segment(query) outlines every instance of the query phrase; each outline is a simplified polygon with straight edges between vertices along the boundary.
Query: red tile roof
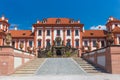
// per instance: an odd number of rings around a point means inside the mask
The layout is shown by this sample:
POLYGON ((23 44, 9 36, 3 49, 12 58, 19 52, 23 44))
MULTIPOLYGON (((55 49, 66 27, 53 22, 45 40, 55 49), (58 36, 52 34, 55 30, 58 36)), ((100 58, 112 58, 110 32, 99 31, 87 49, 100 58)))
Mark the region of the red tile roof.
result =
POLYGON ((38 22, 32 25, 35 27, 45 27, 43 26, 48 27, 62 27, 60 26, 65 27, 71 27, 69 26, 73 27, 77 27, 75 26, 79 27, 83 27, 84 25, 85 24, 81 24, 80 21, 76 21, 72 19, 66 18, 46 18, 48 19, 44 19, 41 21, 36 21, 38 22), (45 23, 44 24, 44 22, 45 22, 45 23), (58 23, 57 24, 57 22, 58 22, 58 23))
POLYGON ((4 33, 5 32, 1 29, 0 28, 0 33, 4 33))
POLYGON ((2 20, 0 17, 0 22, 5 23, 9 26, 11 25, 8 23, 8 19, 2 20))
MULTIPOLYGON (((72 20, 74 21, 74 25, 75 24, 79 24, 78 21, 75 21, 73 19, 65 18, 48 18, 43 20, 46 20, 46 23, 44 24, 56 24, 56 21, 59 20, 60 20, 60 24, 69 24, 71 19, 72 20)), ((41 22, 40 20, 38 24, 42 24, 42 20, 41 22)))
POLYGON ((117 27, 117 26, 111 31, 114 32, 120 33, 120 27, 117 27))
POLYGON ((33 34, 31 30, 10 30, 10 32, 13 38, 33 38, 34 35, 33 34))
POLYGON ((111 16, 111 18, 110 16, 106 25, 107 26, 108 26, 112 23, 120 23, 120 20, 117 19, 111 16))
POLYGON ((2 20, 0 17, 0 21, 4 21, 7 22, 8 19, 2 20))
POLYGON ((88 37, 94 38, 92 37, 97 38, 102 37, 106 37, 106 31, 104 30, 85 30, 85 32, 83 32, 83 38, 90 38, 88 37))

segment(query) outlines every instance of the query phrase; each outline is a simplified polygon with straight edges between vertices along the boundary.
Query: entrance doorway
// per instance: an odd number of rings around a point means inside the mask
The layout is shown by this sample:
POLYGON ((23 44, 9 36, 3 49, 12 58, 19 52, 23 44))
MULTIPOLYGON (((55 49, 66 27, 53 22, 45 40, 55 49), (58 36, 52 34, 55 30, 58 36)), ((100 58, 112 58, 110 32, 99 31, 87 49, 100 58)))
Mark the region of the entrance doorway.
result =
POLYGON ((61 56, 62 54, 61 55, 61 50, 56 50, 56 54, 57 56, 61 56))

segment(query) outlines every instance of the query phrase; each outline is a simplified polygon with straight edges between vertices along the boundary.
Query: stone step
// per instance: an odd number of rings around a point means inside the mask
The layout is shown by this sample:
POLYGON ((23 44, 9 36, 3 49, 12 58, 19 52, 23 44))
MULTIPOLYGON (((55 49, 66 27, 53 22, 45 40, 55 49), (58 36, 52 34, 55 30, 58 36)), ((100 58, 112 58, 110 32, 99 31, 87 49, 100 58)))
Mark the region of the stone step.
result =
POLYGON ((39 65, 27 65, 24 67, 39 67, 39 65))
POLYGON ((34 72, 17 72, 12 75, 17 74, 34 74, 34 72))
POLYGON ((22 73, 27 74, 32 74, 33 72, 33 75, 35 71, 16 71, 15 74, 19 74, 17 73, 21 74, 19 73, 24 74, 22 73))
POLYGON ((13 76, 17 77, 16 76, 20 77, 29 76, 33 76, 33 74, 14 74, 11 76, 15 77, 13 76))
POLYGON ((36 71, 36 69, 32 70, 34 69, 20 69, 17 71, 36 71))
POLYGON ((79 64, 82 66, 93 66, 90 64, 79 64))
POLYGON ((30 75, 32 74, 33 75, 42 63, 45 59, 41 58, 39 59, 32 60, 32 61, 27 63, 22 67, 16 71, 13 75, 13 76, 18 75, 18 76, 21 75, 25 75, 23 74, 27 75, 31 74, 30 75))
POLYGON ((93 65, 86 61, 81 58, 79 58, 75 59, 77 58, 73 59, 84 69, 87 73, 101 73, 106 72, 104 70, 100 68, 93 65))
MULTIPOLYGON (((82 68, 85 70, 97 70, 101 71, 101 69, 99 68, 82 68)), ((104 70, 103 69, 103 71, 104 71, 104 70)))

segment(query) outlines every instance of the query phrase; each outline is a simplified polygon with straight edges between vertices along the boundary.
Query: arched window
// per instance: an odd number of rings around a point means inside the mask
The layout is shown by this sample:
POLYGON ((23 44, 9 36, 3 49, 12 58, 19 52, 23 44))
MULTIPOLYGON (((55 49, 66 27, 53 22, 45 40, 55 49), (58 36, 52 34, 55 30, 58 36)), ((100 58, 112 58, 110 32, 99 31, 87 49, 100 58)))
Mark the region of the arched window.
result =
POLYGON ((70 39, 67 39, 66 47, 67 45, 67 47, 71 47, 70 39))
POLYGON ((47 39, 46 42, 46 46, 51 46, 50 41, 50 39, 47 39))
POLYGON ((79 39, 76 39, 75 42, 76 49, 77 48, 79 47, 79 39))
POLYGON ((41 40, 43 39, 38 39, 38 47, 41 47, 41 40))

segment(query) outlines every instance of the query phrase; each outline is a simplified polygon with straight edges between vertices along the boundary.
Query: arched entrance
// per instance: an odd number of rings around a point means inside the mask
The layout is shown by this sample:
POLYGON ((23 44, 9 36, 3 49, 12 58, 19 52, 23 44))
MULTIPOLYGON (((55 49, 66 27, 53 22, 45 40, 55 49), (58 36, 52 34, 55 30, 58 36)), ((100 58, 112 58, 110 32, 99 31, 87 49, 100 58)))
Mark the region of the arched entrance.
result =
POLYGON ((56 54, 57 56, 61 56, 62 54, 61 55, 61 50, 56 50, 56 54))

